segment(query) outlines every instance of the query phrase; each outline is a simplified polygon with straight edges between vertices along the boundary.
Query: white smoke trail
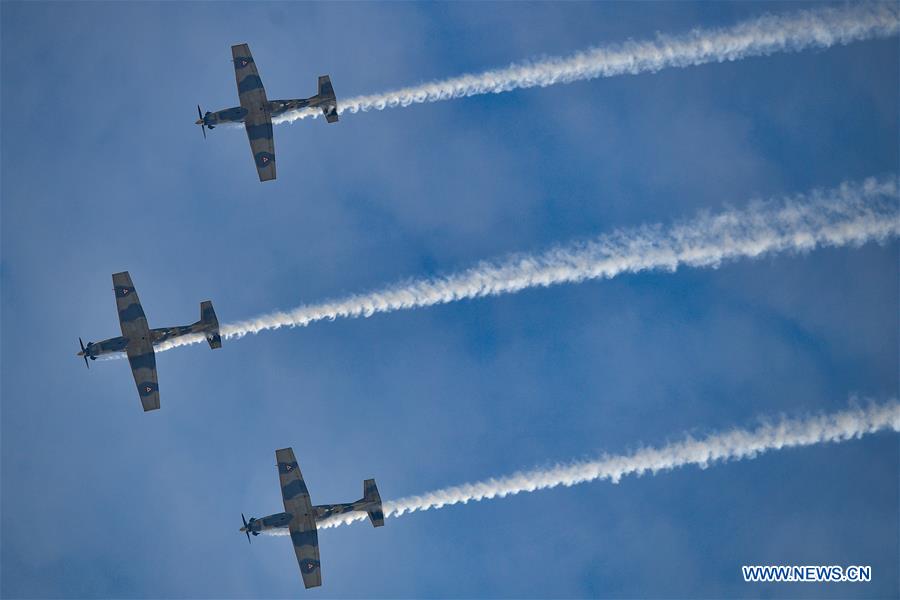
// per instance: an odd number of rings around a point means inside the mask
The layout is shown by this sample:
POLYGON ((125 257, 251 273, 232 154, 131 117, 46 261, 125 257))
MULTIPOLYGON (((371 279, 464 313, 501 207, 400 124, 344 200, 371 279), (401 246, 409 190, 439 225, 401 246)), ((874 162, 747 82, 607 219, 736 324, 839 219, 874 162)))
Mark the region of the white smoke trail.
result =
MULTIPOLYGON (((469 74, 374 95, 360 96, 338 101, 338 113, 355 113, 459 98, 613 76, 655 72, 667 68, 678 68, 731 61, 783 52, 795 52, 896 35, 900 29, 900 11, 896 2, 876 2, 806 10, 784 15, 764 15, 727 28, 695 29, 686 34, 674 36, 658 34, 655 40, 635 41, 586 50, 567 57, 554 57, 476 74, 469 74)), ((272 120, 276 123, 291 122, 320 114, 318 110, 305 109, 284 114, 272 120)))
MULTIPOLYGON (((724 261, 742 258, 755 258, 774 252, 806 251, 825 246, 856 246, 872 241, 882 242, 900 234, 900 211, 898 205, 898 179, 894 176, 880 179, 871 178, 859 183, 845 183, 838 187, 767 202, 752 202, 748 208, 715 214, 702 214, 695 219, 666 229, 657 224, 603 235, 591 241, 558 247, 537 255, 515 255, 496 262, 483 262, 470 269, 446 276, 410 281, 376 291, 318 304, 304 305, 286 312, 276 312, 221 326, 221 334, 227 339, 240 338, 248 334, 285 327, 302 327, 318 321, 371 316, 375 314, 430 306, 462 300, 517 292, 529 288, 579 282, 651 270, 675 271, 679 267, 717 267, 724 261)), ((157 351, 204 341, 203 336, 185 336, 157 346, 157 351)))
MULTIPOLYGON (((385 517, 398 517, 408 513, 440 508, 451 505, 504 497, 521 493, 602 480, 618 483, 623 476, 653 474, 691 465, 703 468, 716 463, 754 458, 768 451, 847 441, 883 430, 900 431, 900 404, 894 399, 882 405, 871 404, 864 408, 856 406, 844 411, 800 419, 781 419, 776 422, 765 421, 755 430, 737 429, 699 439, 688 436, 682 441, 657 448, 643 448, 626 455, 605 455, 599 459, 516 473, 510 476, 459 485, 383 503, 385 517)), ((321 522, 319 528, 336 527, 368 518, 365 513, 353 512, 321 522)))

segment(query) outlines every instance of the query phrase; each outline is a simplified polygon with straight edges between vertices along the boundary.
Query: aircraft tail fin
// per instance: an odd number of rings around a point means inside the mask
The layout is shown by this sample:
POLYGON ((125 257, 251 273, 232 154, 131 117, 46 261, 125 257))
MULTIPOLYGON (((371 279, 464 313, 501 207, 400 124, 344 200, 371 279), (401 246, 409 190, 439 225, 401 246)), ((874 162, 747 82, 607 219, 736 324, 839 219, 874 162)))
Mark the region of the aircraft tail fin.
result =
POLYGON ((379 527, 384 525, 384 516, 381 498, 374 479, 368 479, 364 481, 364 501, 369 504, 366 509, 368 516, 374 527, 379 527))
POLYGON ((338 116, 336 99, 334 90, 329 76, 325 75, 318 78, 318 95, 321 101, 326 101, 320 104, 323 113, 328 123, 333 123, 339 120, 338 116))
POLYGON ((201 317, 200 322, 204 329, 205 335, 211 349, 221 348, 222 344, 219 328, 219 323, 211 301, 203 301, 201 304, 201 317))

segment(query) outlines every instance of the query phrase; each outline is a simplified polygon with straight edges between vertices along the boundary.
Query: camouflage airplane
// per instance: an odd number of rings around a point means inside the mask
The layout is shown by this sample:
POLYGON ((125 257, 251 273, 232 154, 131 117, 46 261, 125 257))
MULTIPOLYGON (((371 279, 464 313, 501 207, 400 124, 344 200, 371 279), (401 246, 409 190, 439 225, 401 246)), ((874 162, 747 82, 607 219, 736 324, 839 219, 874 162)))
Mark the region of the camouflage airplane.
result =
POLYGON ((212 350, 222 346, 219 325, 211 301, 200 302, 201 319, 192 325, 150 329, 128 271, 112 275, 122 336, 96 342, 89 342, 86 347, 80 338, 81 351, 77 355, 84 358, 85 364, 89 367, 88 358, 95 361, 98 356, 125 351, 127 355, 142 403, 144 411, 160 409, 155 353, 153 347, 170 339, 191 334, 204 334, 212 350))
POLYGON ((321 579, 319 553, 316 523, 333 516, 354 511, 366 512, 374 527, 384 526, 384 517, 381 499, 374 479, 364 480, 364 495, 362 499, 352 503, 313 506, 296 459, 291 448, 276 450, 276 457, 285 511, 258 519, 252 518, 248 521, 242 516, 244 526, 239 530, 246 534, 249 542, 251 534, 256 536, 263 531, 280 528, 288 528, 303 579, 306 588, 321 586, 321 579))
POLYGON ((202 127, 204 138, 206 128, 212 129, 222 123, 233 123, 244 122, 260 181, 276 179, 272 117, 278 116, 286 112, 303 108, 321 108, 328 123, 338 122, 337 104, 330 77, 326 75, 318 78, 318 95, 306 99, 268 100, 247 43, 232 46, 233 59, 239 96, 240 106, 203 114, 198 104, 198 111, 200 118, 195 122, 202 127))

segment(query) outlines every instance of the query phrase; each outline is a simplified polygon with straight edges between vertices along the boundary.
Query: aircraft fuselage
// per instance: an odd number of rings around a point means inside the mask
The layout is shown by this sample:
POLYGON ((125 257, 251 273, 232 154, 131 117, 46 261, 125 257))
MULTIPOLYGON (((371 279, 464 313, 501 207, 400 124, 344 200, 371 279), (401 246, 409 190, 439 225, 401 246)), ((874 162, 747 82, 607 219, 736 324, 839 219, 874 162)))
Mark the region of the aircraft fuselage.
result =
MULTIPOLYGON (((175 338, 193 334, 204 334, 209 328, 209 324, 199 321, 191 325, 150 329, 151 341, 154 346, 175 338)), ((79 352, 77 356, 86 356, 93 360, 102 355, 125 352, 130 338, 120 336, 96 342, 89 342, 85 347, 84 352, 79 352)))
POLYGON ((291 513, 283 512, 256 519, 251 517, 248 522, 246 527, 241 528, 241 532, 248 532, 255 536, 265 531, 282 528, 288 528, 289 524, 293 517, 291 513))
MULTIPOLYGON (((257 519, 252 517, 247 521, 247 525, 241 528, 240 532, 248 532, 254 535, 269 530, 288 527, 293 515, 287 512, 282 512, 257 519)), ((366 512, 367 508, 371 507, 372 503, 364 498, 356 502, 328 505, 314 506, 315 518, 317 523, 330 517, 349 512, 366 512)))
MULTIPOLYGON (((276 117, 290 111, 306 108, 316 108, 322 105, 334 104, 334 100, 330 98, 321 98, 317 95, 306 99, 280 100, 269 101, 261 110, 266 110, 271 117, 276 117)), ((243 123, 248 113, 247 109, 239 106, 212 112, 206 112, 202 119, 198 120, 196 124, 203 124, 210 128, 225 123, 243 123)))

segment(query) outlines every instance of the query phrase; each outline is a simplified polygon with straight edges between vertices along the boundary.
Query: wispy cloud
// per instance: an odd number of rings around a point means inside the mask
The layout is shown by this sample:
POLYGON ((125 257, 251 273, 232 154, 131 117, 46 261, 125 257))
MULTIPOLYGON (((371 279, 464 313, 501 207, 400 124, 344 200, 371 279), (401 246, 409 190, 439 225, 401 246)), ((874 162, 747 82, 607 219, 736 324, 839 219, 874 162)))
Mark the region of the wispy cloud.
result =
MULTIPOLYGON (((874 2, 805 10, 782 15, 764 15, 727 28, 695 29, 684 35, 658 35, 652 40, 634 41, 586 50, 567 57, 554 57, 517 64, 476 74, 468 74, 382 93, 339 100, 339 113, 356 113, 528 88, 548 86, 603 77, 656 72, 665 69, 734 61, 777 53, 819 49, 865 40, 893 36, 900 30, 900 11, 896 2, 874 2)), ((319 115, 316 110, 300 110, 274 118, 277 124, 319 115)))
MULTIPOLYGON (((221 326, 222 337, 232 340, 251 334, 287 327, 303 327, 318 321, 362 317, 520 291, 525 289, 614 277, 622 274, 656 270, 674 271, 680 267, 717 267, 726 261, 742 258, 756 258, 779 252, 803 252, 826 246, 856 246, 873 241, 882 242, 900 234, 900 212, 897 176, 846 183, 838 187, 773 200, 752 202, 748 207, 715 214, 703 213, 694 219, 667 227, 658 224, 616 231, 588 241, 560 246, 539 254, 518 254, 496 261, 482 262, 467 270, 445 276, 407 281, 379 290, 315 304, 303 305, 291 310, 269 313, 221 326)), ((157 346, 158 351, 204 341, 203 336, 188 336, 157 346)))
MULTIPOLYGON (((598 459, 521 472, 508 476, 455 486, 383 503, 385 517, 397 517, 414 512, 441 508, 452 505, 505 497, 516 494, 602 480, 618 483, 623 477, 657 473, 691 465, 703 468, 722 462, 751 459, 770 451, 848 441, 883 430, 900 431, 900 403, 895 399, 886 403, 852 407, 845 411, 796 419, 765 420, 757 429, 736 429, 698 439, 688 436, 682 441, 655 448, 649 446, 625 455, 605 455, 598 459)), ((319 528, 335 527, 368 518, 365 513, 349 513, 320 523, 319 528)))

